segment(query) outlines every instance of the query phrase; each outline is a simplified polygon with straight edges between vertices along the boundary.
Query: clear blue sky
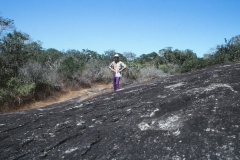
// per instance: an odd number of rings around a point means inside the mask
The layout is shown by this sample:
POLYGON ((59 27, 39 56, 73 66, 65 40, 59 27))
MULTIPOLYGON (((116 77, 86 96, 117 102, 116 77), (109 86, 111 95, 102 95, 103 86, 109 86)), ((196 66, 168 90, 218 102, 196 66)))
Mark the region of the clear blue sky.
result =
POLYGON ((40 40, 43 44, 43 48, 54 48, 59 50, 78 49, 76 50, 89 49, 95 51, 101 54, 108 50, 113 49, 119 53, 128 52, 132 52, 138 55, 150 53, 154 51, 156 52, 166 47, 171 47, 182 50, 191 49, 201 58, 205 52, 206 54, 211 48, 224 43, 224 38, 228 39, 240 34, 240 0, 0 0, 0 16, 14 20, 17 30, 29 34, 34 41, 40 40))

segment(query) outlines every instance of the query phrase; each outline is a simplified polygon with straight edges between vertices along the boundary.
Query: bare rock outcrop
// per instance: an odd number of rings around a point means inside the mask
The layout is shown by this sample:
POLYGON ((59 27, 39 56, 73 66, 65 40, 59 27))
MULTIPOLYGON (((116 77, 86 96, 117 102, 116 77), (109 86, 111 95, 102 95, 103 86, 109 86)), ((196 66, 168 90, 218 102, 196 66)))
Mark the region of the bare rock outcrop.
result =
POLYGON ((202 160, 211 159, 240 159, 240 63, 230 63, 210 67, 189 73, 153 80, 143 83, 135 83, 127 86, 122 90, 116 92, 106 93, 96 97, 82 101, 79 97, 63 102, 31 110, 9 113, 4 113, 0 114, 0 159, 91 159, 104 160, 109 159, 113 160, 138 159, 173 159, 177 160, 186 159, 198 159, 202 160))

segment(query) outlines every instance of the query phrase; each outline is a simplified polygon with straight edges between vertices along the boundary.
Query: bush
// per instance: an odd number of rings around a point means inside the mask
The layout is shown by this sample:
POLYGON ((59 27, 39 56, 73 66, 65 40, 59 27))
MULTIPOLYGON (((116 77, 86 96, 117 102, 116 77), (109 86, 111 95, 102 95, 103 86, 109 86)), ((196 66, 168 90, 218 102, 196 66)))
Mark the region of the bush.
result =
POLYGON ((3 88, 0 89, 0 105, 2 106, 0 109, 0 111, 6 109, 10 107, 8 106, 18 106, 22 104, 25 99, 29 99, 30 96, 32 98, 35 87, 35 83, 31 82, 23 81, 21 79, 14 77, 13 77, 9 79, 7 83, 7 87, 3 88))
POLYGON ((165 74, 162 70, 155 68, 157 67, 151 66, 149 67, 147 67, 140 69, 140 77, 145 78, 155 78, 164 77, 166 76, 166 72, 165 74))
POLYGON ((182 64, 180 68, 181 68, 181 73, 192 71, 197 69, 198 68, 197 64, 198 66, 198 59, 192 59, 184 61, 184 63, 182 64))
POLYGON ((176 74, 180 72, 179 70, 180 70, 178 65, 170 63, 165 64, 161 65, 158 67, 165 73, 172 75, 172 74, 176 74))
POLYGON ((104 62, 100 60, 94 59, 92 60, 91 60, 86 64, 85 69, 84 68, 82 75, 81 73, 80 81, 84 83, 85 84, 90 84, 91 87, 91 83, 97 82, 101 82, 108 83, 111 81, 111 73, 108 67, 109 66, 104 66, 104 62))
POLYGON ((14 95, 18 95, 27 96, 35 87, 35 83, 31 82, 21 82, 21 80, 15 77, 13 77, 8 81, 7 85, 9 90, 10 89, 12 91, 13 97, 14 95))
POLYGON ((139 70, 135 68, 131 67, 133 68, 127 68, 125 72, 124 70, 123 76, 127 78, 127 79, 131 79, 134 80, 138 78, 139 76, 139 70))
POLYGON ((28 81, 33 82, 37 85, 40 84, 45 84, 54 87, 63 87, 60 73, 58 71, 58 65, 51 64, 53 65, 49 66, 44 66, 41 64, 37 62, 29 62, 24 65, 24 66, 20 68, 20 72, 24 78, 25 79, 28 81))
POLYGON ((28 62, 19 69, 22 77, 21 78, 21 79, 25 79, 25 81, 31 82, 35 84, 34 92, 34 96, 33 94, 35 100, 39 100, 44 99, 51 95, 53 95, 54 92, 62 90, 64 88, 62 75, 58 72, 59 65, 58 63, 54 63, 50 65, 46 64, 42 64, 38 62, 28 62))

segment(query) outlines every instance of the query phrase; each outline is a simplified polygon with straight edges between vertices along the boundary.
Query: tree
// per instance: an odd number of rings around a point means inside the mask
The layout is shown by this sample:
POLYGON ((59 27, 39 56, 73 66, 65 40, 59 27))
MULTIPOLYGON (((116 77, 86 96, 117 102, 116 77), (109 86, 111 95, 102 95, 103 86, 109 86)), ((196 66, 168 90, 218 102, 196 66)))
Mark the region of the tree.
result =
POLYGON ((140 64, 141 64, 141 67, 146 66, 156 66, 154 67, 158 68, 160 64, 163 64, 163 58, 159 56, 156 52, 152 52, 148 54, 143 54, 139 57, 134 60, 135 63, 140 64))
POLYGON ((63 73, 68 79, 72 79, 72 75, 75 73, 80 75, 83 70, 88 58, 87 59, 87 55, 79 51, 75 50, 68 50, 64 55, 62 58, 60 65, 60 69, 61 73, 63 73))
POLYGON ((14 31, 13 33, 9 33, 5 36, 3 38, 2 43, 0 43, 0 51, 2 57, 3 57, 5 64, 1 67, 6 68, 12 70, 13 75, 11 76, 18 76, 18 68, 22 66, 28 59, 28 52, 26 51, 26 47, 25 43, 29 38, 29 36, 20 32, 14 31))
POLYGON ((136 66, 133 65, 133 61, 136 57, 136 54, 132 52, 125 52, 122 54, 126 57, 127 61, 127 67, 126 72, 127 78, 131 78, 131 79, 135 77, 134 72, 134 67, 136 66))
POLYGON ((85 49, 87 50, 83 49, 82 52, 83 53, 85 54, 87 59, 86 60, 87 63, 89 60, 98 59, 101 57, 98 53, 97 55, 97 52, 91 50, 85 49))
POLYGON ((191 71, 194 70, 198 68, 198 59, 196 53, 192 52, 194 51, 187 49, 183 52, 184 57, 185 55, 184 60, 180 67, 182 69, 180 69, 182 73, 185 72, 191 71))
POLYGON ((3 31, 9 29, 13 29, 14 27, 14 21, 9 19, 4 18, 0 16, 0 37, 1 39, 2 33, 3 31))
POLYGON ((132 61, 136 58, 136 54, 132 52, 124 52, 123 54, 127 59, 128 61, 132 61))
POLYGON ((240 60, 240 35, 236 36, 235 36, 231 38, 228 42, 225 47, 227 47, 228 51, 228 60, 231 61, 236 61, 240 60))
POLYGON ((113 58, 115 54, 118 54, 119 55, 119 59, 124 62, 127 62, 127 58, 122 54, 117 52, 114 50, 107 50, 109 51, 105 51, 104 56, 104 58, 107 63, 111 63, 112 60, 113 62, 113 58))
POLYGON ((166 64, 167 63, 172 63, 173 61, 173 54, 172 47, 166 47, 166 48, 159 50, 159 55, 164 58, 166 64))
POLYGON ((236 61, 240 60, 240 35, 233 37, 229 40, 225 39, 224 38, 225 44, 219 45, 217 46, 216 51, 213 55, 212 54, 211 61, 214 63, 212 64, 216 64, 223 63, 229 61, 236 61))

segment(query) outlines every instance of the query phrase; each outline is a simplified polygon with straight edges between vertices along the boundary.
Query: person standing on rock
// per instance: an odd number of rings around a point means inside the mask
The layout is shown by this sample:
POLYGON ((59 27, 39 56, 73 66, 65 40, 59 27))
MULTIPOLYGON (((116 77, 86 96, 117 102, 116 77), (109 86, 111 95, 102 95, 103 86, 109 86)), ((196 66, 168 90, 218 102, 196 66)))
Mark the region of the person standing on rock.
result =
POLYGON ((119 90, 120 88, 119 84, 120 80, 120 77, 122 77, 122 72, 125 68, 126 70, 126 66, 123 62, 119 61, 119 55, 117 54, 114 55, 114 60, 109 66, 109 67, 112 72, 112 76, 114 91, 119 90))

